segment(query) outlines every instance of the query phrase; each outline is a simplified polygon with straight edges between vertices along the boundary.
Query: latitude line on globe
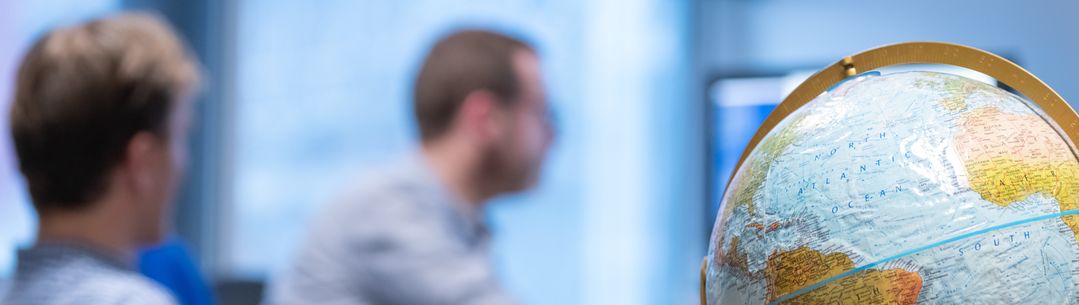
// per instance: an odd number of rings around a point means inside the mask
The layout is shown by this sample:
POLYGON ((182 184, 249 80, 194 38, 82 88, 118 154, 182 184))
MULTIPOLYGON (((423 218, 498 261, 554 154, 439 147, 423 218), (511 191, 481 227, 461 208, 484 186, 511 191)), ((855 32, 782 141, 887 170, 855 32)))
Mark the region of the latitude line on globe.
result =
POLYGON ((841 273, 782 296, 771 302, 767 303, 769 305, 775 305, 789 300, 814 290, 837 280, 868 269, 889 261, 897 259, 943 245, 970 237, 1006 228, 1053 218, 1079 214, 1079 209, 1074 209, 1066 211, 1042 215, 1014 221, 989 227, 966 233, 935 242, 922 246, 910 249, 896 254, 841 273))

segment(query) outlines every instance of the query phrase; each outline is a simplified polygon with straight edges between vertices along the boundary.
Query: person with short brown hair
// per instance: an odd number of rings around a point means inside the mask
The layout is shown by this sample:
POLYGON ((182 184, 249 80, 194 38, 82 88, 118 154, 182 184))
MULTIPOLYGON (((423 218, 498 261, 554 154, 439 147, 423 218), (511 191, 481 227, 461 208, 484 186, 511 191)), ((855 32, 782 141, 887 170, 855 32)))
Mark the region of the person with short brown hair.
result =
POLYGON ((286 305, 310 304, 401 305, 448 304, 468 305, 516 303, 500 286, 488 259, 488 234, 483 221, 482 209, 489 200, 500 195, 524 190, 536 183, 540 167, 553 136, 537 54, 531 46, 507 36, 487 31, 460 31, 443 38, 431 49, 414 83, 413 108, 421 139, 420 152, 372 173, 315 218, 308 236, 291 265, 272 281, 267 295, 269 304, 286 305))
POLYGON ((9 291, 0 304, 176 304, 165 289, 133 271, 136 250, 159 242, 167 230, 170 208, 186 162, 186 140, 192 112, 192 98, 199 82, 198 64, 167 24, 154 16, 138 13, 124 13, 50 31, 38 40, 26 54, 18 70, 11 116, 11 131, 18 162, 38 217, 39 227, 35 245, 19 251, 16 269, 9 291))

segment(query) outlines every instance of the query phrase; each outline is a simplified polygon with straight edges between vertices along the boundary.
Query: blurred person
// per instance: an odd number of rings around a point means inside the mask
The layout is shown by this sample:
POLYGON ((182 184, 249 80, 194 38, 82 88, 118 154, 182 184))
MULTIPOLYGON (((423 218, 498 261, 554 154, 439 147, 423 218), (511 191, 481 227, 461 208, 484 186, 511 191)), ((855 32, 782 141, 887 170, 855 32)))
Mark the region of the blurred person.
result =
POLYGON ((408 305, 441 304, 516 304, 498 284, 489 259, 488 233, 483 223, 483 208, 490 199, 500 195, 524 190, 535 184, 547 149, 553 139, 538 56, 532 47, 516 39, 487 31, 461 31, 443 38, 430 50, 414 84, 413 108, 421 139, 419 150, 397 162, 370 173, 314 219, 308 236, 291 265, 273 280, 267 294, 268 303, 279 305, 319 304, 408 305))
POLYGON ((18 163, 38 215, 39 227, 34 246, 18 251, 18 261, 9 292, 0 303, 5 304, 175 304, 175 300, 164 288, 135 272, 136 254, 140 247, 159 243, 167 229, 170 209, 186 160, 185 148, 192 109, 191 100, 199 81, 198 65, 170 28, 156 17, 137 13, 126 13, 52 30, 36 41, 24 58, 18 70, 11 114, 11 130, 18 163))

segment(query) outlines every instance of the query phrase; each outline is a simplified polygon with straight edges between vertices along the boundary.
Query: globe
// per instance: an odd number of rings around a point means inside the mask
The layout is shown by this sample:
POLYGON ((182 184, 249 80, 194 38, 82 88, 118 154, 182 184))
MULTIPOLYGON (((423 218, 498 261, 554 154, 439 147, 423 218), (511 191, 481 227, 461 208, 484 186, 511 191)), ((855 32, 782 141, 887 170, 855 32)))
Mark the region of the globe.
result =
POLYGON ((1079 302, 1079 165, 1075 147, 1056 124, 1034 103, 995 86, 961 76, 932 72, 902 72, 887 74, 863 74, 840 83, 786 116, 748 153, 723 196, 706 259, 704 296, 710 304, 1072 304, 1079 302))

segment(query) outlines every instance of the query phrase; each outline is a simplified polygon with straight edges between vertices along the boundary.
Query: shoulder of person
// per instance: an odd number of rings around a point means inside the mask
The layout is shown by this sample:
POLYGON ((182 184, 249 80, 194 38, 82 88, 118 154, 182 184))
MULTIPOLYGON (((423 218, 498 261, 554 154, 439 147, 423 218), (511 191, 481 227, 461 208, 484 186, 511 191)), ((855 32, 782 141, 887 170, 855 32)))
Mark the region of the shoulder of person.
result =
POLYGON ((110 272, 80 281, 71 287, 69 291, 63 299, 57 300, 56 304, 94 304, 117 305, 133 305, 137 304, 156 305, 177 305, 178 303, 168 290, 151 280, 133 272, 110 272))
POLYGON ((334 218, 346 215, 374 216, 378 215, 389 216, 426 208, 429 204, 424 198, 425 193, 432 191, 428 179, 432 179, 400 162, 396 162, 368 170, 356 177, 348 180, 345 189, 334 196, 323 210, 323 216, 334 218))

